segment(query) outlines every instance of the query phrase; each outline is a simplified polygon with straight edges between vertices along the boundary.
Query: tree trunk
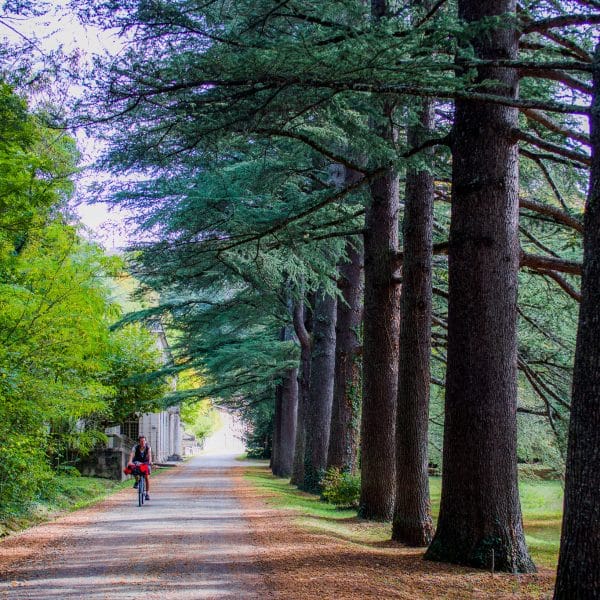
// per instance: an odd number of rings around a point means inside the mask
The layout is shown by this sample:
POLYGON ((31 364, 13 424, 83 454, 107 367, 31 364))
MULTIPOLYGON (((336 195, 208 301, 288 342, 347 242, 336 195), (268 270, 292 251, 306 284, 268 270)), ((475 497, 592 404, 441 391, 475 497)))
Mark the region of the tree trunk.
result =
POLYGON ((333 385, 335 361, 335 340, 336 298, 319 292, 315 300, 312 356, 311 354, 311 373, 305 421, 304 477, 300 486, 303 490, 315 493, 321 492, 321 480, 326 467, 333 394, 333 385))
POLYGON ((293 314, 294 328, 300 344, 300 366, 298 374, 298 397, 297 420, 291 483, 298 486, 303 482, 304 474, 305 436, 306 415, 310 377, 310 364, 312 344, 310 333, 310 319, 306 318, 306 308, 302 299, 294 305, 293 314))
POLYGON ((276 430, 278 435, 277 454, 277 460, 273 467, 273 474, 279 477, 290 477, 292 472, 296 434, 298 398, 298 368, 287 370, 284 374, 282 382, 278 387, 278 391, 280 396, 280 413, 279 426, 276 430))
POLYGON ((370 184, 371 200, 366 214, 364 240, 365 262, 364 333, 363 348, 363 396, 361 426, 361 489, 359 513, 362 518, 378 520, 388 520, 392 518, 395 490, 395 407, 397 399, 399 312, 400 288, 394 277, 395 262, 398 249, 398 180, 396 172, 390 168, 385 174, 370 184))
MULTIPOLYGON (((371 198, 365 217, 364 251, 365 255, 365 284, 363 350, 363 396, 361 420, 361 489, 358 514, 363 518, 377 520, 390 520, 393 513, 395 490, 395 427, 397 392, 399 316, 400 287, 394 276, 398 247, 398 175, 391 166, 382 176, 372 181, 370 185, 371 198)), ((382 123, 373 124, 373 128, 383 139, 393 142, 396 137, 396 131, 391 123, 394 110, 394 102, 387 101, 382 105, 382 123)), ((371 13, 375 20, 389 14, 388 0, 371 0, 371 13)))
MULTIPOLYGON (((510 133, 517 125, 517 109, 473 101, 456 101, 453 142, 452 205, 449 250, 449 288, 448 343, 442 497, 437 531, 425 558, 484 568, 513 572, 530 572, 535 570, 525 544, 518 491, 516 453, 517 358, 516 327, 517 277, 519 259, 518 228, 518 149, 510 133)), ((504 22, 503 27, 478 34, 473 43, 476 57, 483 59, 517 59, 517 33, 504 22)), ((459 17, 468 23, 503 14, 515 15, 515 0, 459 0, 459 17)), ((495 81, 478 90, 516 98, 518 89, 518 74, 513 68, 481 67, 478 72, 478 81, 495 81)))
POLYGON ((349 473, 356 473, 358 444, 360 409, 360 329, 362 318, 363 287, 362 282, 363 260, 362 242, 357 240, 349 240, 346 245, 346 250, 349 261, 340 267, 340 277, 338 285, 342 299, 338 301, 337 310, 335 364, 334 387, 329 447, 328 452, 327 467, 333 467, 349 473))
MULTIPOLYGON (((396 504, 394 513, 392 538, 412 546, 425 546, 430 543, 434 530, 431 515, 428 472, 428 427, 429 411, 432 291, 431 285, 434 178, 430 172, 411 168, 407 171, 406 192, 403 227, 403 250, 397 418, 396 504)), ((421 104, 420 126, 412 126, 408 133, 409 146, 416 147, 429 137, 433 128, 434 115, 432 101, 424 100, 421 104)))
POLYGON ((270 462, 270 469, 275 476, 279 470, 279 460, 280 452, 279 448, 281 436, 282 408, 282 385, 278 384, 275 389, 275 405, 273 419, 272 446, 270 462))
POLYGON ((594 60, 594 91, 590 123, 592 147, 592 162, 589 191, 584 222, 584 254, 580 309, 576 349, 566 470, 563 524, 554 600, 600 600, 600 350, 600 312, 597 305, 600 294, 600 43, 596 48, 594 60))

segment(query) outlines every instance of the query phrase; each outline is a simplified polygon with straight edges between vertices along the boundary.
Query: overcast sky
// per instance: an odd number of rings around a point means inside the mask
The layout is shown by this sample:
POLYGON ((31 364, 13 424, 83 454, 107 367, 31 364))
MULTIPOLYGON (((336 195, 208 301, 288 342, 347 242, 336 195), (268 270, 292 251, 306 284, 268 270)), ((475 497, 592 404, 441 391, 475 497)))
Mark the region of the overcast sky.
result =
MULTIPOLYGON (((80 55, 80 60, 84 63, 94 54, 117 54, 121 47, 116 33, 107 33, 91 27, 83 27, 74 14, 67 7, 68 0, 54 0, 49 3, 50 9, 43 17, 27 19, 6 14, 0 15, 0 36, 10 42, 16 42, 23 38, 36 39, 40 55, 62 48, 69 55, 75 52, 80 55)), ((74 210, 85 227, 91 231, 91 236, 110 250, 125 246, 131 241, 132 232, 126 221, 127 214, 110 208, 105 204, 87 204, 83 202, 86 188, 98 179, 102 181, 102 175, 98 176, 88 167, 99 154, 100 147, 97 141, 79 131, 75 133, 79 148, 82 153, 84 170, 77 183, 78 191, 74 200, 74 210)), ((63 98, 67 95, 75 96, 81 93, 81 89, 72 84, 68 89, 55 89, 56 98, 63 98)))

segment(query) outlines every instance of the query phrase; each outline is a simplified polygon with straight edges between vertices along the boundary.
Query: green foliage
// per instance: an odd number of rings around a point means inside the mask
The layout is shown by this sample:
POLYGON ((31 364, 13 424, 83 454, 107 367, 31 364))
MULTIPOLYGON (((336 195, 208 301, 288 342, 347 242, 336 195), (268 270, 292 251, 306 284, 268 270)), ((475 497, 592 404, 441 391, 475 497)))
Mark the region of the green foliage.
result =
POLYGON ((129 487, 131 482, 116 482, 111 480, 78 476, 76 472, 71 469, 68 474, 61 472, 48 481, 39 494, 30 503, 24 496, 21 503, 15 506, 12 512, 3 511, 0 515, 0 538, 6 535, 52 518, 59 512, 78 509, 97 503, 108 495, 121 489, 125 486, 129 487))
POLYGON ((161 363, 161 355, 154 336, 142 324, 129 324, 110 333, 105 358, 105 373, 102 379, 104 384, 115 391, 108 399, 106 425, 119 424, 134 413, 154 412, 162 409, 164 398, 168 391, 168 382, 164 379, 151 376, 161 363))
POLYGON ((161 381, 135 383, 132 379, 133 375, 155 370, 159 363, 158 351, 149 333, 138 326, 130 326, 125 330, 111 333, 108 326, 118 316, 118 308, 111 304, 109 292, 98 274, 106 271, 104 258, 100 250, 79 239, 74 229, 54 220, 47 226, 30 232, 28 242, 17 255, 4 262, 4 276, 0 282, 0 323, 3 333, 0 349, 0 388, 4 401, 0 405, 0 436, 4 440, 0 465, 0 505, 10 507, 42 489, 49 474, 46 464, 48 458, 54 466, 87 453, 103 439, 102 427, 136 411, 154 408, 166 391, 161 381))
POLYGON ((74 188, 70 178, 74 173, 78 156, 73 139, 43 125, 43 119, 28 112, 26 102, 14 93, 8 84, 0 82, 0 170, 2 174, 0 181, 0 259, 5 261, 12 252, 18 252, 33 229, 43 225, 49 214, 50 209, 68 198, 74 188))
POLYGON ((181 418, 187 429, 191 431, 196 437, 198 441, 204 440, 217 430, 221 424, 219 413, 209 399, 205 399, 197 402, 190 402, 184 403, 181 407, 181 418))
POLYGON ((242 411, 242 416, 247 425, 244 441, 248 457, 260 459, 270 458, 272 447, 272 439, 274 412, 274 405, 268 398, 260 402, 256 402, 245 407, 242 411))
POLYGON ((335 505, 340 508, 358 508, 360 496, 360 475, 354 475, 350 473, 343 472, 336 468, 329 468, 325 474, 321 482, 322 490, 321 494, 324 500, 335 505))
MULTIPOLYGON (((23 509, 48 483, 52 477, 52 473, 47 463, 42 434, 36 437, 35 432, 11 432, 3 425, 0 430, 3 442, 0 448, 0 519, 23 513, 23 509)), ((2 418, 8 412, 3 410, 2 418)))
MULTIPOLYGON (((138 213, 140 229, 157 243, 143 244, 134 264, 145 285, 160 295, 160 311, 178 333, 173 371, 193 368, 204 375, 199 388, 186 390, 185 397, 214 397, 236 408, 272 401, 276 380, 299 357, 295 343, 279 342, 279 331, 290 324, 290 304, 322 285, 334 286, 343 237, 362 230, 367 184, 378 168, 394 163, 401 177, 409 166, 425 167, 436 174, 435 243, 447 243, 449 230, 451 159, 443 145, 436 147, 435 158, 419 151, 407 158, 407 128, 415 123, 414 99, 420 96, 436 97, 436 135, 443 139, 452 127, 450 97, 489 90, 491 81, 476 82, 474 43, 493 28, 515 25, 503 15, 467 25, 457 19, 456 3, 438 3, 429 15, 419 3, 398 4, 390 17, 373 19, 368 4, 345 0, 330 3, 241 0, 199 4, 189 0, 143 3, 127 0, 115 12, 113 1, 93 0, 83 5, 82 16, 101 25, 130 32, 122 54, 98 68, 85 104, 90 122, 107 121, 105 135, 111 140, 104 164, 120 174, 130 171, 133 179, 110 190, 112 200, 138 213), (392 144, 377 133, 382 102, 398 97, 398 109, 389 116, 399 132, 392 144), (342 164, 364 174, 363 187, 348 188, 331 174, 342 164), (455 68, 454 55, 462 62, 460 72, 455 68)), ((564 451, 577 305, 564 290, 579 285, 575 277, 566 274, 561 283, 540 268, 521 273, 519 296, 519 364, 520 456, 525 460, 551 460, 564 451), (528 443, 532 435, 544 440, 539 445, 528 443)), ((521 140, 521 197, 579 218, 586 185, 586 171, 552 147, 585 153, 583 143, 559 130, 582 130, 579 115, 553 114, 549 128, 528 112, 521 114, 519 128, 543 140, 542 144, 521 140)), ((430 444, 432 462, 441 465, 447 335, 447 257, 434 258, 433 396, 430 444)), ((536 211, 522 210, 521 244, 524 251, 573 260, 581 260, 581 233, 536 211)), ((576 45, 590 53, 593 45, 593 26, 567 27, 557 39, 526 32, 520 58, 531 64, 577 56, 576 45)), ((583 106, 590 73, 583 71, 566 83, 538 76, 539 69, 529 67, 521 72, 520 95, 541 104, 576 99, 571 106, 583 106)), ((519 16, 533 21, 572 13, 572 2, 524 2, 519 16)), ((261 412, 248 412, 257 453, 269 453, 261 412)))
POLYGON ((139 325, 132 325, 121 331, 111 332, 110 325, 120 316, 120 309, 112 300, 107 277, 115 273, 118 261, 105 255, 100 248, 82 239, 74 226, 67 224, 59 210, 73 188, 68 178, 75 170, 76 153, 73 139, 44 127, 40 118, 29 113, 26 104, 4 84, 0 88, 0 164, 3 170, 0 192, 0 437, 0 517, 18 512, 51 486, 52 467, 75 461, 105 439, 103 427, 120 419, 125 414, 157 406, 165 391, 163 380, 140 381, 135 378, 158 368, 159 356, 153 337, 139 325))

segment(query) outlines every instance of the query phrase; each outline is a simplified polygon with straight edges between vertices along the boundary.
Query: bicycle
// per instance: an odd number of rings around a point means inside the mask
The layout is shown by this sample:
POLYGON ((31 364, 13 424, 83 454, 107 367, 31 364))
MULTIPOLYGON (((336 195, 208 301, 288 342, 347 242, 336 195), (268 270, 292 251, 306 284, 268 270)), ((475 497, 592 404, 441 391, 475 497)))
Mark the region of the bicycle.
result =
POLYGON ((145 501, 146 494, 145 483, 145 476, 149 473, 149 468, 148 464, 144 463, 132 464, 128 465, 124 472, 138 477, 138 483, 137 487, 138 495, 138 506, 142 507, 145 501))
POLYGON ((138 471, 140 476, 138 482, 138 505, 139 507, 143 506, 145 499, 145 478, 143 473, 141 473, 141 469, 139 467, 135 470, 138 471))

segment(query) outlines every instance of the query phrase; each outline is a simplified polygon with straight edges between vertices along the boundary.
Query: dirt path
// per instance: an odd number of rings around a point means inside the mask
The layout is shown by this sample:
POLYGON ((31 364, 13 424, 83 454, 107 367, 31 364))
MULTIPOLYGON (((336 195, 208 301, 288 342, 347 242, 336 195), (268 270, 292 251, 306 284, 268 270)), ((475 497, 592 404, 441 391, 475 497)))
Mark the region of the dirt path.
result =
POLYGON ((27 530, 0 543, 0 598, 42 600, 100 599, 113 600, 138 599, 185 600, 211 598, 268 598, 271 594, 265 589, 247 521, 235 491, 234 480, 231 475, 239 465, 232 456, 202 456, 152 480, 151 501, 141 508, 136 507, 134 490, 123 490, 97 506, 70 514, 53 522, 27 530))
MULTIPOLYGON (((203 456, 153 480, 152 501, 139 509, 132 489, 125 490, 90 509, 78 511, 0 542, 0 598, 42 600, 104 600, 145 599, 185 600, 213 598, 304 600, 380 600, 391 598, 410 600, 483 600, 550 599, 554 572, 543 568, 538 575, 516 576, 486 573, 422 560, 423 549, 408 549, 391 542, 359 543, 336 531, 298 525, 299 513, 275 508, 266 501, 270 493, 255 486, 244 475, 250 468, 266 474, 266 466, 235 462, 233 456, 203 456)), ((357 531, 373 525, 350 518, 357 531)))

